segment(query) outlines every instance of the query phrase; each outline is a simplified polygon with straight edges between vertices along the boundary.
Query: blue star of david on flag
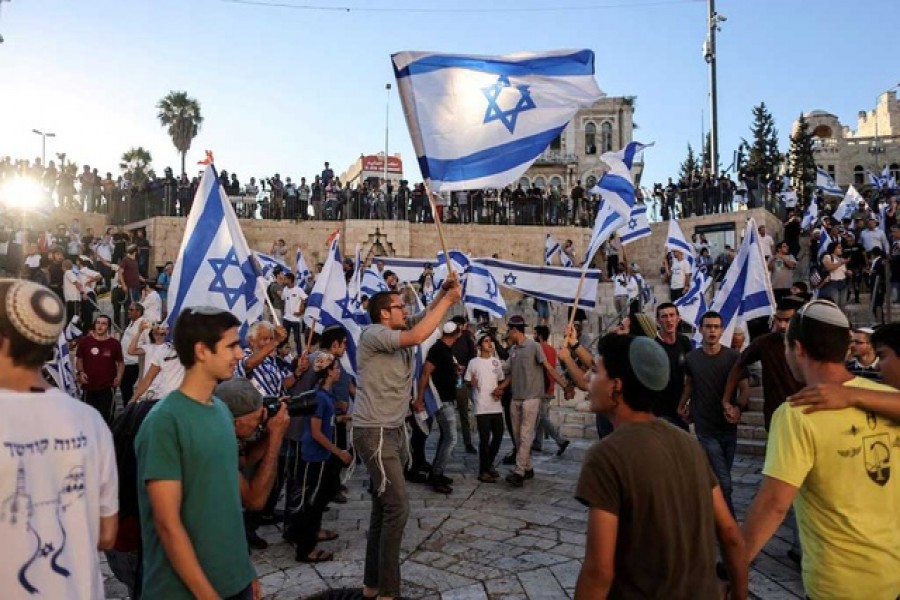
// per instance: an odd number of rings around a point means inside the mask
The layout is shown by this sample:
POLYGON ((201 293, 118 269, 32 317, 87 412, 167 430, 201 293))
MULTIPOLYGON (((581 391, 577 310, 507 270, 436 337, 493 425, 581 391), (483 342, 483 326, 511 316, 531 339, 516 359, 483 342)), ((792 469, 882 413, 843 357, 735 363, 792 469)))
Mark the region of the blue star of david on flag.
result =
POLYGON ((514 132, 519 113, 537 108, 531 96, 528 85, 511 85, 506 75, 500 75, 494 84, 481 90, 488 101, 488 105, 483 122, 487 124, 497 120, 501 121, 511 135, 514 132), (499 101, 507 88, 518 91, 519 97, 514 107, 508 110, 502 110, 499 101))
POLYGON ((629 229, 633 231, 637 226, 637 221, 635 218, 631 218, 628 223, 628 225, 629 229))
POLYGON ((229 309, 233 309, 242 295, 245 297, 248 309, 258 302, 254 287, 246 285, 247 279, 243 273, 247 273, 253 278, 253 268, 248 261, 240 263, 233 247, 224 258, 210 258, 206 260, 214 272, 214 276, 207 291, 222 294, 229 309), (236 267, 241 273, 241 283, 236 287, 229 287, 225 277, 229 267, 236 267))
POLYGON ((504 285, 508 285, 512 286, 516 285, 517 277, 517 276, 512 273, 508 273, 504 275, 504 285))

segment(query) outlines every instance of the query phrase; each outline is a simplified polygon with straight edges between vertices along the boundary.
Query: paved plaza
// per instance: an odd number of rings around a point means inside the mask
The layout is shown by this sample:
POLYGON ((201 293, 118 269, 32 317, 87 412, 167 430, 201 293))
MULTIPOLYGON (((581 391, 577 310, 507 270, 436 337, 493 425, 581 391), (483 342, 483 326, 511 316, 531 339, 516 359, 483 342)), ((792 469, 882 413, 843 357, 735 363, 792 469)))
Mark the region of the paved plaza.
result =
MULTIPOLYGON (((404 537, 402 557, 403 593, 405 597, 450 600, 505 599, 559 599, 572 598, 584 550, 586 511, 572 496, 582 460, 592 441, 575 440, 562 458, 555 457, 555 444, 547 440, 544 452, 535 455, 536 478, 515 490, 502 481, 489 485, 476 481, 477 456, 466 454, 459 443, 446 473, 455 480, 453 495, 444 496, 423 485, 410 484, 411 513, 404 537)), ((252 552, 265 599, 277 600, 306 598, 330 589, 361 587, 370 502, 366 489, 365 468, 358 466, 349 482, 349 503, 332 505, 322 526, 340 532, 339 539, 319 545, 335 553, 334 561, 312 565, 296 563, 293 548, 281 539, 281 531, 273 526, 261 528, 259 533, 271 544, 267 550, 252 552)), ((804 598, 799 570, 786 556, 791 533, 783 526, 754 564, 750 576, 751 597, 769 600, 804 598)), ((738 456, 733 472, 735 480, 734 502, 741 518, 754 495, 761 479, 762 457, 738 456)), ((124 587, 111 577, 104 563, 107 598, 127 598, 124 587)), ((501 455, 510 449, 506 439, 501 455)))

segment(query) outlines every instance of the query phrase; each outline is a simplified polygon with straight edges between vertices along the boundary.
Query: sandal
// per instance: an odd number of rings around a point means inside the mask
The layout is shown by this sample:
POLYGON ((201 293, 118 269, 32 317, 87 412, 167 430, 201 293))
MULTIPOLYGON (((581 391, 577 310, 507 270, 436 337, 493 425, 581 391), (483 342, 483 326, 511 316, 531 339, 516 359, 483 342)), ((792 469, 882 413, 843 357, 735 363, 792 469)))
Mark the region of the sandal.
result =
POLYGON ((320 542, 330 541, 338 538, 339 534, 335 531, 325 530, 323 529, 318 532, 317 540, 320 542))
POLYGON ((332 552, 321 550, 315 550, 306 556, 297 556, 295 557, 298 562, 309 563, 318 563, 330 561, 332 560, 334 556, 332 552))

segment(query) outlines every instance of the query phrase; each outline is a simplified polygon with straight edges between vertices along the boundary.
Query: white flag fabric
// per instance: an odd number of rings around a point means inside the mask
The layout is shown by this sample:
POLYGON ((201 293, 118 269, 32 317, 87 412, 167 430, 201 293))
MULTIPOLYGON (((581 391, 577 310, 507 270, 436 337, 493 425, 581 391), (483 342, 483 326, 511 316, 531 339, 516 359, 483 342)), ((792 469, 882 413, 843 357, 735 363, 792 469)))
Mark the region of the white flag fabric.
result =
POLYGON ((388 286, 383 277, 373 265, 364 270, 361 278, 360 287, 361 294, 370 297, 381 291, 388 291, 388 286))
POLYGON ((79 397, 78 389, 72 366, 71 358, 68 346, 67 329, 59 334, 55 350, 53 359, 44 365, 46 371, 50 376, 57 388, 73 397, 79 397))
POLYGON ((589 50, 562 50, 543 53, 525 53, 503 56, 478 56, 406 51, 393 54, 392 59, 400 97, 422 176, 435 192, 503 187, 517 179, 563 130, 580 107, 591 105, 603 96, 594 79, 594 53, 589 50))
POLYGON ((606 152, 599 158, 611 168, 598 183, 601 199, 590 241, 586 252, 584 264, 589 265, 602 244, 620 227, 628 220, 635 202, 635 191, 631 170, 635 156, 645 148, 653 145, 631 142, 619 152, 606 152))
POLYGON ((470 262, 464 274, 464 282, 463 301, 467 308, 478 309, 487 312, 494 318, 502 318, 507 311, 507 307, 500 291, 496 279, 486 267, 476 262, 470 262))
POLYGON ((801 229, 808 230, 818 222, 818 206, 816 200, 812 199, 804 214, 801 224, 801 229))
POLYGON ((274 271, 275 267, 280 267, 285 270, 285 265, 273 257, 269 255, 254 250, 253 253, 259 263, 262 275, 268 283, 274 281, 274 271))
MULTIPOLYGON (((546 266, 538 266, 488 258, 473 259, 473 262, 484 267, 492 274, 499 285, 542 300, 572 305, 581 275, 581 269, 546 266)), ((600 269, 587 269, 581 297, 579 301, 579 307, 591 310, 597 310, 597 292, 601 274, 600 269)))
POLYGON ((636 203, 632 208, 631 213, 625 224, 617 232, 622 244, 628 244, 644 237, 650 236, 652 232, 649 223, 646 205, 636 203))
POLYGON ((733 333, 736 327, 752 319, 773 314, 775 303, 768 271, 757 231, 755 220, 751 218, 747 222, 742 243, 734 260, 728 270, 720 288, 713 301, 711 308, 722 316, 723 328, 721 343, 726 346, 730 346, 733 333))
POLYGON ((379 257, 379 260, 383 261, 385 268, 390 270, 396 274, 401 283, 412 282, 417 282, 424 271, 424 264, 434 264, 434 260, 427 258, 407 258, 385 257, 379 257))
POLYGON ((843 196, 844 194, 840 187, 836 184, 834 180, 826 171, 819 167, 816 168, 816 188, 823 191, 824 195, 843 196))
POLYGON ((695 269, 692 274, 691 282, 688 291, 673 303, 678 307, 680 316, 683 321, 690 323, 699 331, 700 319, 708 309, 706 297, 706 292, 712 282, 712 278, 708 276, 698 269, 695 269))
MULTIPOLYGON (((449 250, 451 265, 454 271, 461 277, 465 273, 469 266, 470 260, 466 254, 459 250, 449 250)), ((437 253, 437 265, 434 269, 433 278, 435 289, 441 286, 443 280, 447 277, 448 269, 443 251, 437 253)))
POLYGON ((212 165, 208 165, 203 173, 187 222, 183 239, 174 268, 168 294, 171 308, 168 320, 171 330, 182 309, 198 306, 209 306, 229 311, 242 322, 242 338, 249 324, 261 318, 264 304, 265 282, 244 236, 233 208, 218 180, 217 173, 212 165))
POLYGON ((328 256, 310 294, 303 319, 307 326, 314 327, 319 333, 331 325, 342 325, 348 334, 347 348, 342 361, 342 367, 355 376, 357 347, 361 329, 353 309, 346 282, 339 247, 339 236, 335 236, 331 243, 328 256))
POLYGON ((683 252, 687 260, 693 269, 695 254, 694 246, 688 242, 682 230, 675 219, 669 220, 669 228, 665 246, 667 250, 679 250, 683 252))
POLYGON ((296 251, 295 264, 295 273, 298 283, 300 283, 301 287, 305 286, 311 271, 307 263, 301 250, 299 247, 296 251))
POLYGON ((554 257, 561 252, 561 247, 558 241, 550 234, 546 234, 545 243, 545 251, 544 256, 546 265, 552 265, 554 257))
POLYGON ((859 193, 851 183, 844 197, 844 198, 834 211, 833 215, 837 220, 850 219, 856 211, 860 202, 864 202, 864 198, 859 193))

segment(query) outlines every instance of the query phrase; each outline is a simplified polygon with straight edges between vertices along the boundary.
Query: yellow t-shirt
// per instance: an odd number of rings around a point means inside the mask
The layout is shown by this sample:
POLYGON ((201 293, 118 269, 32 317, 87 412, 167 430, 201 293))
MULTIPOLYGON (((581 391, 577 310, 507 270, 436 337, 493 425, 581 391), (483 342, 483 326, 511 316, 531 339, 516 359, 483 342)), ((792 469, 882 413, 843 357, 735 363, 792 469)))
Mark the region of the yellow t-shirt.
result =
MULTIPOLYGON (((784 403, 773 415, 763 474, 800 488, 794 502, 803 551, 802 574, 806 594, 813 599, 837 598, 896 599, 900 593, 900 442, 900 425, 882 417, 856 409, 803 414, 803 408, 784 403)), ((845 386, 887 391, 897 391, 890 387, 857 377, 847 382, 845 386)))

